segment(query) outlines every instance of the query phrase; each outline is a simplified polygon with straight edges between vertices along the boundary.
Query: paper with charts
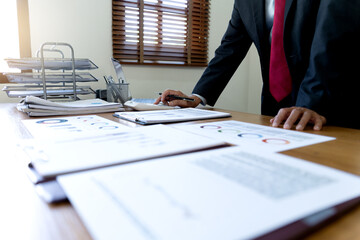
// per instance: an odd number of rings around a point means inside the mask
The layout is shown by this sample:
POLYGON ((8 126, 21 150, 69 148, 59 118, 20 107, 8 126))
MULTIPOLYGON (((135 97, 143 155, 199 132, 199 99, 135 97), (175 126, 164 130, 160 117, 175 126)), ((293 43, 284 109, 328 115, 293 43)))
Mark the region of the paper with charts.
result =
POLYGON ((108 132, 121 131, 129 128, 126 126, 121 124, 96 115, 84 115, 80 116, 64 117, 50 118, 21 120, 26 127, 34 138, 44 138, 67 137, 74 137, 78 135, 87 134, 92 134, 108 132))
POLYGON ((104 132, 99 131, 94 134, 86 134, 76 135, 72 138, 59 138, 57 137, 44 139, 42 138, 26 141, 21 144, 22 149, 26 152, 35 170, 43 177, 50 177, 72 172, 90 169, 123 163, 180 153, 208 148, 225 144, 223 141, 200 136, 163 125, 156 125, 147 127, 135 128, 128 128, 121 131, 116 130, 104 132))
POLYGON ((229 143, 243 147, 246 149, 251 149, 255 151, 261 150, 262 151, 278 152, 300 147, 332 140, 336 138, 331 137, 284 129, 265 126, 232 120, 228 121, 221 121, 209 123, 191 124, 184 124, 172 125, 172 127, 200 135, 223 140, 229 143))
POLYGON ((320 165, 276 153, 253 153, 244 151, 238 147, 229 147, 215 150, 206 151, 125 165, 106 168, 76 174, 64 175, 58 178, 70 201, 79 214, 94 239, 149 239, 196 240, 201 239, 214 240, 253 239, 320 211, 327 209, 328 217, 337 213, 332 207, 360 196, 360 178, 356 176, 320 165))

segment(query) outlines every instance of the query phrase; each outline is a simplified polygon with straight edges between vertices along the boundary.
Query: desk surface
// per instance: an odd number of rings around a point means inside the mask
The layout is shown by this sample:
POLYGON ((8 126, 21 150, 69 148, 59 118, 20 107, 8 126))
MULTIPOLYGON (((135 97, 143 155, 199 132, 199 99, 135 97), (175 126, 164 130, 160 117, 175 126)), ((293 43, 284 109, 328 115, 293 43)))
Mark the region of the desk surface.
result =
MULTIPOLYGON (((22 139, 33 138, 20 121, 24 119, 28 119, 27 115, 16 110, 15 104, 1 103, 0 108, 0 148, 1 152, 0 181, 1 198, 0 203, 0 239, 92 239, 78 215, 69 203, 47 204, 38 197, 32 184, 27 177, 24 171, 24 163, 21 155, 14 145, 22 139)), ((306 132, 336 137, 336 140, 283 152, 285 154, 315 162, 355 174, 360 176, 360 130, 349 129, 331 126, 325 126, 322 131, 313 131, 309 128, 306 132)), ((357 239, 360 235, 360 205, 341 217, 311 234, 307 239, 357 239)), ((269 125, 270 117, 229 111, 233 115, 229 119, 265 125, 269 125)), ((98 115, 114 121, 134 127, 139 127, 139 125, 118 119, 107 113, 98 115)))

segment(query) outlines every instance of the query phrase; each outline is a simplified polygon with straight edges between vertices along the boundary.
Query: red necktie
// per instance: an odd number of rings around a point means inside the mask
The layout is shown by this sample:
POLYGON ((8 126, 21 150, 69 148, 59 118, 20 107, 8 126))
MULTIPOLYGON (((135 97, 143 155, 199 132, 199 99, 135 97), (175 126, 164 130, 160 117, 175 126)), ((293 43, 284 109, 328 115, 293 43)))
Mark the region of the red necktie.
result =
POLYGON ((271 47, 270 62, 269 81, 270 87, 270 91, 274 98, 279 102, 291 93, 292 86, 290 72, 286 61, 283 42, 284 21, 285 5, 286 0, 275 0, 275 10, 273 23, 272 34, 271 47))

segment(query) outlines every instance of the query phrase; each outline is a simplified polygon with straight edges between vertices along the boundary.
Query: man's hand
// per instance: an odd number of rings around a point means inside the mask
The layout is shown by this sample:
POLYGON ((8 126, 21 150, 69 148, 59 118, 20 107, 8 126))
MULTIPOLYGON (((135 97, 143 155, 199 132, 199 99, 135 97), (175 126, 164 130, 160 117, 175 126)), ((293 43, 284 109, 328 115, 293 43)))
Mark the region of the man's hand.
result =
POLYGON ((186 107, 194 107, 198 106, 201 102, 201 100, 199 97, 191 95, 189 96, 186 95, 180 91, 172 90, 165 90, 162 94, 162 95, 158 97, 154 103, 154 104, 158 104, 161 102, 165 105, 173 106, 186 107), (167 96, 169 95, 175 95, 181 97, 191 98, 195 100, 196 101, 190 101, 173 99, 167 96))
POLYGON ((314 130, 321 130, 324 124, 325 126, 326 122, 326 118, 323 116, 309 109, 301 107, 291 107, 289 108, 284 108, 280 109, 277 115, 272 119, 271 118, 270 122, 274 128, 275 127, 281 126, 279 125, 284 122, 283 128, 287 129, 291 129, 295 124, 296 126, 296 130, 304 130, 307 124, 312 124, 314 130))

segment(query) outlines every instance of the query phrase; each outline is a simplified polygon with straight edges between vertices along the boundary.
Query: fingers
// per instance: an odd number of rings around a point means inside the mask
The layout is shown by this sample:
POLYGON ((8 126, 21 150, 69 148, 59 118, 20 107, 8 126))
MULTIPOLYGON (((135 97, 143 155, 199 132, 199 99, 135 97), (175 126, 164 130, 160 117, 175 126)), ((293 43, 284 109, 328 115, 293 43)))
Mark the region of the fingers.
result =
POLYGON ((290 109, 286 108, 282 108, 284 109, 280 109, 278 113, 272 120, 272 126, 275 127, 279 127, 280 125, 281 124, 286 120, 290 113, 291 112, 290 109))
POLYGON ((324 124, 325 126, 326 122, 326 118, 320 115, 319 114, 319 118, 316 118, 315 121, 313 129, 316 130, 321 130, 324 124))
POLYGON ((180 97, 180 94, 184 96, 185 96, 182 92, 168 89, 166 90, 155 100, 154 104, 159 104, 161 102, 165 105, 169 105, 167 99, 165 98, 169 95, 179 95, 180 97))
POLYGON ((297 108, 293 109, 292 108, 292 112, 291 110, 289 117, 286 120, 283 127, 286 129, 291 129, 295 123, 303 114, 303 112, 299 109, 295 109, 297 108))
POLYGON ((290 108, 284 108, 280 109, 277 115, 272 119, 270 121, 273 127, 278 127, 284 122, 283 128, 286 129, 290 129, 295 125, 296 125, 295 129, 301 131, 305 129, 305 128, 308 124, 312 124, 314 125, 313 129, 316 130, 321 130, 323 126, 326 122, 326 118, 309 109, 300 107, 292 107, 290 108), (295 123, 298 122, 297 124, 295 123))
POLYGON ((159 104, 161 101, 161 96, 160 96, 155 100, 154 104, 159 104))
POLYGON ((180 91, 172 90, 168 89, 164 91, 161 95, 161 101, 164 103, 169 101, 167 97, 169 95, 185 96, 185 94, 184 94, 180 91))
POLYGON ((201 99, 195 96, 190 96, 190 97, 181 92, 182 91, 171 90, 167 89, 169 90, 165 90, 161 95, 161 96, 156 99, 155 104, 157 104, 161 102, 166 105, 172 106, 189 107, 196 107, 201 101, 201 99), (191 98, 195 100, 196 101, 191 101, 175 99, 168 97, 170 95, 175 95, 181 97, 191 98))
POLYGON ((311 117, 312 119, 312 115, 309 111, 305 111, 302 115, 302 116, 299 122, 296 127, 296 130, 303 131, 306 126, 309 121, 310 123, 311 117))

